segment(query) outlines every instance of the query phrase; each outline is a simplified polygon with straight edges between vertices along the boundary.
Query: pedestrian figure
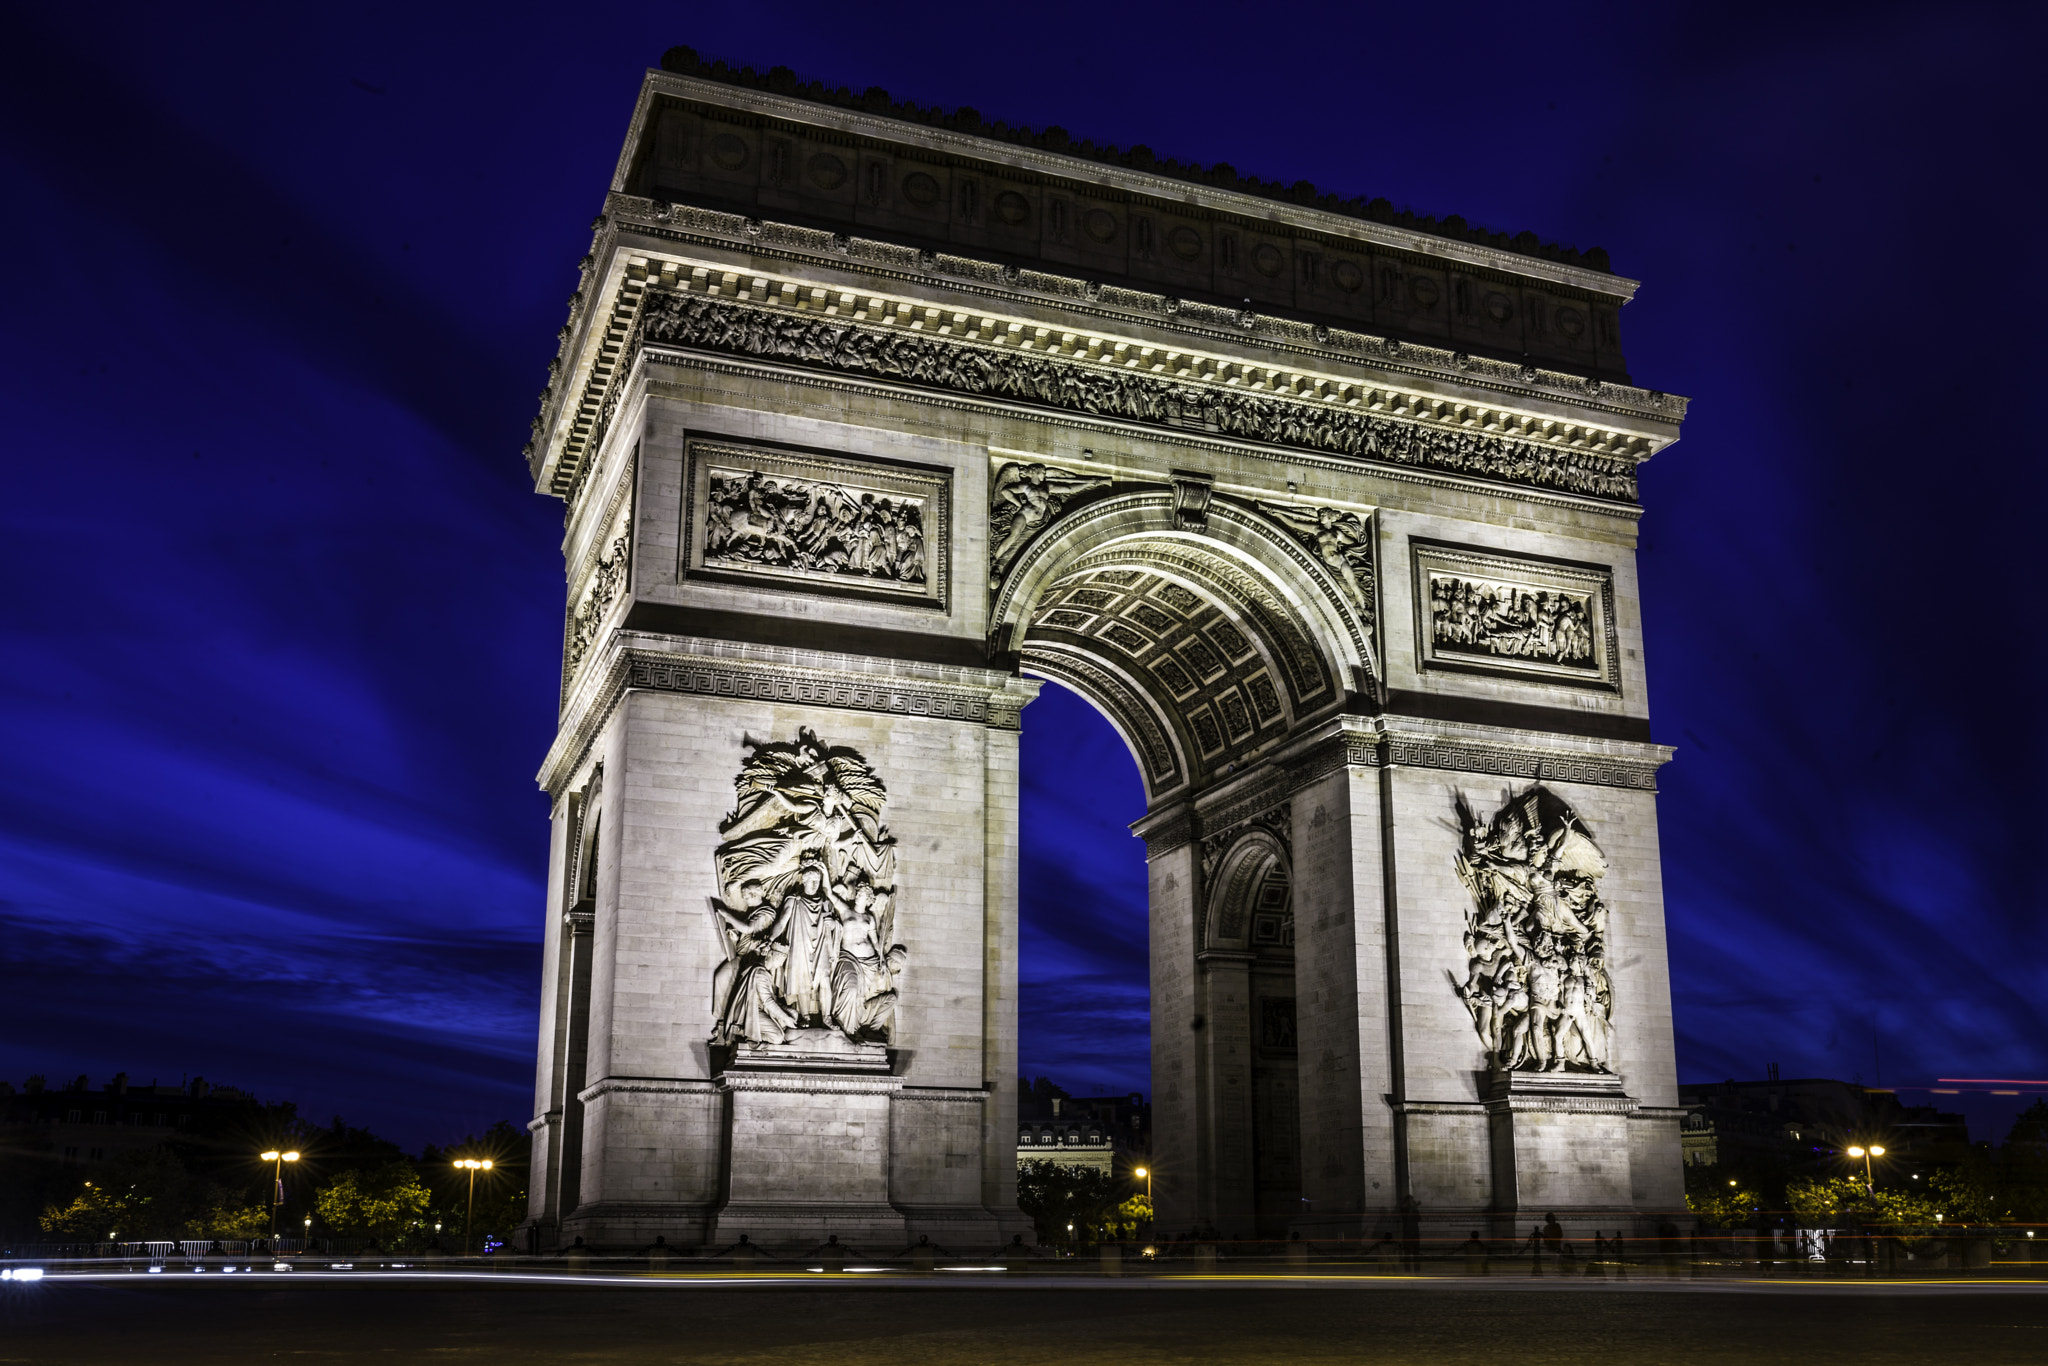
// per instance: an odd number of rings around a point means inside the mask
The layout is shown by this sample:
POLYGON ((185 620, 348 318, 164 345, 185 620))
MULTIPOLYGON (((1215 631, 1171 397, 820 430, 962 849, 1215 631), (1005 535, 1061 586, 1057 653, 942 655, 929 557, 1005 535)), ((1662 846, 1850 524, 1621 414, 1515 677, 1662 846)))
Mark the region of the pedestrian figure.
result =
POLYGON ((1628 1275, 1622 1231, 1618 1229, 1609 1241, 1608 1254, 1614 1265, 1615 1279, 1628 1280, 1628 1275))
POLYGON ((1543 1257, 1543 1232, 1541 1226, 1532 1226, 1532 1231, 1528 1241, 1528 1248, 1532 1257, 1530 1273, 1533 1277, 1542 1275, 1543 1257))
POLYGON ((1594 1247, 1586 1268, 1585 1276, 1605 1278, 1605 1264, 1608 1254, 1608 1244, 1603 1234, 1596 1229, 1594 1247))
POLYGON ((1484 1276, 1489 1274, 1489 1250, 1476 1231, 1470 1232, 1467 1240, 1459 1249, 1464 1258, 1465 1269, 1467 1276, 1484 1276))

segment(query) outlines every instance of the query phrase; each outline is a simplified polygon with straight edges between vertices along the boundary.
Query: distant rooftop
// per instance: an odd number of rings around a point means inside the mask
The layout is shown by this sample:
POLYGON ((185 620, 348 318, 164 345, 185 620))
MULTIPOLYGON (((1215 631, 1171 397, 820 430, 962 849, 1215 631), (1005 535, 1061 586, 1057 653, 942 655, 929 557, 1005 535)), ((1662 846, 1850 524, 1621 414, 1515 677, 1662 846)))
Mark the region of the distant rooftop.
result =
POLYGON ((1527 230, 1513 235, 1470 224, 1459 214, 1439 218, 1418 215, 1383 198, 1341 198, 1302 180, 1291 185, 1241 175, 1228 162, 1207 166, 1157 156, 1144 144, 1125 149, 1074 139, 1060 126, 1037 129, 984 120, 978 110, 964 106, 950 111, 893 99, 886 90, 873 85, 857 93, 847 86, 831 87, 817 80, 806 81, 788 67, 775 66, 763 73, 750 66, 735 67, 721 60, 706 61, 691 47, 675 46, 664 54, 660 67, 669 72, 959 132, 1232 191, 1278 202, 1290 203, 1451 240, 1470 242, 1513 253, 1612 274, 1607 250, 1546 243, 1527 230))

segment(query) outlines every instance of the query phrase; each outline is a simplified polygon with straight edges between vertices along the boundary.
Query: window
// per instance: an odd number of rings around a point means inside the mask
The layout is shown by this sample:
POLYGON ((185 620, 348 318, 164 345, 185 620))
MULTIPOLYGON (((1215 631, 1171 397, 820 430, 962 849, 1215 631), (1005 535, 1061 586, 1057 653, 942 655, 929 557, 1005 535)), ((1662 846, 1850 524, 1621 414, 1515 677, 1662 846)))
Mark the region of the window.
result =
POLYGON ((67 1112, 67 1118, 66 1122, 74 1124, 81 1122, 82 1116, 82 1111, 74 1109, 67 1112))
POLYGON ((108 1122, 107 1112, 103 1111, 94 1111, 93 1124, 104 1124, 108 1122))
POLYGON ((104 1149, 95 1147, 90 1149, 89 1155, 91 1160, 102 1160, 104 1156, 104 1149))
POLYGON ((65 1160, 70 1161, 76 1160, 78 1156, 79 1150, 76 1146, 67 1146, 64 1150, 64 1156, 65 1160))

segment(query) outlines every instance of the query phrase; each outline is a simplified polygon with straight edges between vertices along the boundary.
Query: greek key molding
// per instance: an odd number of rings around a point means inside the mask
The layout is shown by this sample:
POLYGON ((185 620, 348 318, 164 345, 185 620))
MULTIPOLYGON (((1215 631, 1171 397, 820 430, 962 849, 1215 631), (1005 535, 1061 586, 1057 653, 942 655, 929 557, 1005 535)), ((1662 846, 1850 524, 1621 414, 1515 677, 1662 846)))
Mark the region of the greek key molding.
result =
POLYGON ((1145 843, 1147 862, 1196 841, 1198 827, 1196 818, 1191 809, 1182 808, 1158 823, 1147 827, 1148 817, 1133 823, 1132 828, 1145 843))
POLYGON ((912 686, 855 677, 795 670, 785 667, 760 667, 633 652, 627 686, 658 691, 712 695, 972 722, 1004 728, 1017 728, 1013 712, 1009 726, 987 692, 912 686))
MULTIPOLYGON (((1372 416, 1337 398, 1309 400, 1232 385, 1222 371, 1246 368, 1233 361, 1210 375, 1169 378, 1127 370, 1115 360, 1079 360, 947 338, 888 325, 763 306, 712 295, 648 288, 628 350, 654 344, 706 349, 1165 427, 1213 432, 1269 444, 1316 450, 1633 505, 1638 494, 1634 459, 1424 423, 1413 409, 1404 418, 1372 416)), ((1276 382, 1261 371, 1260 386, 1276 382)))
POLYGON ((1298 790, 1332 773, 1350 766, 1363 767, 1378 767, 1382 761, 1378 737, 1370 734, 1347 733, 1331 737, 1288 761, 1285 766, 1286 780, 1290 790, 1298 790))
POLYGON ((812 1072, 760 1072, 727 1070, 720 1073, 713 1083, 719 1092, 751 1091, 781 1093, 895 1096, 904 1090, 903 1079, 892 1076, 858 1076, 812 1072))
POLYGON ((990 1097, 988 1091, 972 1088, 912 1087, 906 1085, 895 1096, 896 1103, 901 1104, 914 1102, 937 1104, 961 1104, 984 1105, 990 1097))
POLYGON ((1523 1094, 1494 1098, 1483 1103, 1483 1108, 1488 1114, 1505 1113, 1603 1114, 1633 1117, 1640 1108, 1637 1101, 1625 1095, 1604 1097, 1564 1095, 1523 1094))
POLYGON ((600 683, 583 682, 569 710, 578 717, 574 727, 559 734, 540 772, 539 784, 558 799, 627 692, 638 690, 685 693, 954 720, 1009 731, 1021 731, 1021 711, 1036 694, 1036 685, 980 670, 987 680, 949 683, 809 664, 802 657, 810 652, 787 651, 788 658, 744 660, 718 657, 716 642, 697 641, 697 652, 682 654, 627 648, 618 652, 600 683))
POLYGON ((1386 761, 1392 764, 1551 782, 1563 782, 1651 791, 1656 791, 1656 775, 1663 761, 1599 756, 1479 742, 1389 734, 1386 744, 1386 761))
POLYGON ((695 1095, 709 1097, 715 1094, 716 1088, 710 1079, 674 1078, 631 1078, 609 1077, 600 1080, 578 1093, 578 1100, 587 1104, 601 1096, 612 1094, 695 1095))

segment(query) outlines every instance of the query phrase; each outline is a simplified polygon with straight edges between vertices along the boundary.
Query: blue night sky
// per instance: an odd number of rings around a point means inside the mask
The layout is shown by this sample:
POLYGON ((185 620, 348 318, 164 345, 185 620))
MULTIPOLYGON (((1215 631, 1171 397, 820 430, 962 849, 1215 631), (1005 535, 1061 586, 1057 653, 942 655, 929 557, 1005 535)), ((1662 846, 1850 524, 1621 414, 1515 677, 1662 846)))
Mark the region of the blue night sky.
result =
MULTIPOLYGON (((1642 562, 1655 733, 1679 749, 1660 802, 1682 1078, 1837 1075, 1923 1087, 1936 1078, 2048 1076, 2048 947, 2044 947, 2041 506, 2042 218, 2041 6, 1769 5, 934 6, 714 5, 9 6, 0 16, 1 431, 6 456, 0 824, 0 1077, 202 1074, 418 1142, 529 1115, 547 812, 532 779, 552 729, 561 622, 560 505, 531 493, 518 453, 642 72, 668 45, 1128 145, 1611 251, 1617 271, 1646 281, 1622 322, 1634 378, 1696 399, 1682 442, 1646 467, 1642 562)), ((1149 1089, 1139 779, 1124 747, 1086 705, 1053 689, 1025 715, 1024 1068, 1078 1088, 1149 1089)))

